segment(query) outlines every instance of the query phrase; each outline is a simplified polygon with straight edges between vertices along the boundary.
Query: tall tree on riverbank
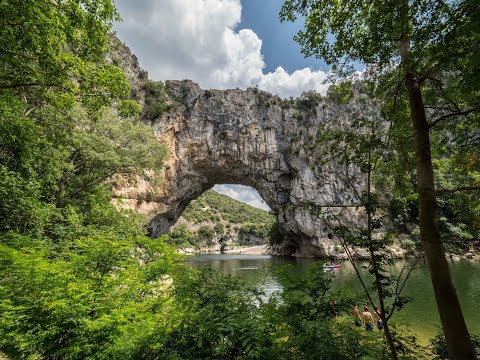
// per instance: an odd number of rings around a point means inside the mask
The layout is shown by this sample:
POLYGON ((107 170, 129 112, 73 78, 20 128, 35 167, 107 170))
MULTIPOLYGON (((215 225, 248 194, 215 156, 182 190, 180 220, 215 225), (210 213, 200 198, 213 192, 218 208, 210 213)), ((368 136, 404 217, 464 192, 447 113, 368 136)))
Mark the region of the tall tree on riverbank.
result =
MULTIPOLYGON (((401 310, 410 299, 401 295, 406 283, 417 262, 410 265, 406 263, 400 273, 394 274, 388 267, 394 262, 389 255, 389 248, 395 240, 395 234, 386 230, 385 224, 395 186, 394 175, 391 169, 395 152, 391 149, 392 122, 386 122, 382 116, 353 119, 347 127, 338 125, 340 120, 321 124, 318 132, 319 136, 317 140, 323 150, 322 158, 332 158, 339 173, 347 185, 345 191, 349 192, 350 204, 340 204, 335 208, 318 208, 318 215, 330 226, 337 236, 372 307, 378 304, 380 309, 376 311, 383 323, 383 332, 388 343, 391 360, 398 360, 405 348, 401 341, 391 329, 390 320, 396 311, 401 310), (370 288, 359 270, 352 251, 353 246, 369 249, 368 272, 373 275, 374 280, 370 288), (354 208, 357 215, 354 222, 345 220, 348 216, 342 216, 344 211, 348 214, 354 208)), ((334 86, 329 95, 337 99, 354 97, 353 84, 345 83, 334 86), (339 96, 351 92, 351 96, 339 96)), ((358 94, 356 101, 366 101, 366 94, 358 94)))
POLYGON ((420 233, 430 273, 444 333, 446 337, 449 354, 452 359, 475 359, 475 354, 451 277, 439 231, 436 198, 430 144, 430 131, 433 126, 443 122, 471 116, 479 117, 480 73, 478 66, 480 35, 478 31, 480 19, 480 5, 474 0, 448 2, 427 0, 408 2, 404 0, 392 0, 380 2, 342 0, 335 2, 324 0, 286 0, 280 15, 282 20, 295 21, 299 15, 305 17, 305 30, 299 32, 295 39, 301 44, 302 52, 307 56, 313 55, 322 58, 341 74, 352 69, 355 61, 371 64, 378 76, 382 77, 386 75, 397 80, 392 96, 397 97, 402 88, 406 93, 415 135, 416 166, 420 216, 420 233), (445 90, 447 88, 465 96, 450 96, 445 90), (432 108, 431 119, 427 117, 426 107, 432 108), (426 87, 430 90, 428 98, 424 97, 426 87))

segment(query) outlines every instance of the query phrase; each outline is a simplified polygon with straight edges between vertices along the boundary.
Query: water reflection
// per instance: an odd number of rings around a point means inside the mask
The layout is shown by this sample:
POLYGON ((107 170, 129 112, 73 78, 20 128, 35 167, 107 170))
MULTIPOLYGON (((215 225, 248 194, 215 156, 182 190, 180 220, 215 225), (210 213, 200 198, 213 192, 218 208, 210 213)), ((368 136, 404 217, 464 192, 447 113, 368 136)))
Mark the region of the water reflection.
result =
MULTIPOLYGON (((291 270, 294 274, 306 271, 316 260, 265 256, 201 254, 187 259, 187 263, 196 268, 207 266, 232 275, 242 274, 248 283, 259 285, 268 297, 275 291, 281 290, 281 285, 267 269, 272 266, 292 265, 291 270)), ((424 343, 439 331, 439 319, 430 278, 425 263, 421 260, 411 273, 403 294, 412 297, 413 301, 407 305, 397 316, 395 320, 407 323, 424 343)), ((480 335, 480 312, 476 311, 477 303, 480 298, 480 262, 465 260, 450 263, 453 278, 469 330, 475 334, 480 335)), ((348 262, 342 262, 341 270, 334 270, 330 272, 334 278, 333 287, 337 289, 346 287, 354 291, 362 292, 362 287, 356 276, 353 266, 348 262)), ((398 260, 393 263, 389 270, 393 273, 400 273, 405 265, 412 266, 414 260, 398 260)), ((366 262, 357 261, 356 265, 369 285, 372 281, 371 275, 365 270, 366 262)))

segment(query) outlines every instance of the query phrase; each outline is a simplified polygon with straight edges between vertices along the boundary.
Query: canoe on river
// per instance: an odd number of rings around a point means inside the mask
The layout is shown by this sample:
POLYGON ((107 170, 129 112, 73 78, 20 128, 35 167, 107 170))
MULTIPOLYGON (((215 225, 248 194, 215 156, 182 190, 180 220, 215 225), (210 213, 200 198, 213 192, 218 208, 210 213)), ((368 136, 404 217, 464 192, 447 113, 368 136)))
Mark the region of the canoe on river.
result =
POLYGON ((341 265, 340 264, 336 264, 328 265, 324 264, 323 267, 324 271, 325 270, 340 269, 341 267, 341 265))

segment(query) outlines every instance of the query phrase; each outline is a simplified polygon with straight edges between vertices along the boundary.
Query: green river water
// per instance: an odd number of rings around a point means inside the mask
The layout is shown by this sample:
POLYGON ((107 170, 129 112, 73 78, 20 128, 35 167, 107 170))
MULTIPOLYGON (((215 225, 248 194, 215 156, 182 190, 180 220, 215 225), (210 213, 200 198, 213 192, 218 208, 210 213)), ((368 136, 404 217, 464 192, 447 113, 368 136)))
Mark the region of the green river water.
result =
MULTIPOLYGON (((232 275, 243 274, 248 282, 257 284, 268 294, 281 290, 281 286, 276 280, 266 269, 271 266, 293 265, 292 272, 299 272, 306 271, 313 262, 321 260, 287 258, 267 256, 233 255, 218 254, 200 254, 186 259, 188 264, 195 268, 208 266, 232 275)), ((408 305, 394 317, 396 321, 403 323, 416 334, 421 343, 426 344, 439 330, 440 321, 427 268, 423 262, 419 262, 411 274, 402 294, 414 298, 408 305)), ((478 308, 480 300, 480 261, 463 260, 450 262, 451 271, 467 324, 471 333, 480 335, 480 312, 478 308)), ((355 274, 353 267, 348 261, 341 262, 341 269, 332 271, 334 279, 333 287, 347 287, 361 293, 362 288, 355 274)), ((399 260, 394 263, 392 271, 400 271, 407 260, 399 260)), ((362 263, 358 262, 358 267, 368 279, 366 270, 362 269, 362 263)))

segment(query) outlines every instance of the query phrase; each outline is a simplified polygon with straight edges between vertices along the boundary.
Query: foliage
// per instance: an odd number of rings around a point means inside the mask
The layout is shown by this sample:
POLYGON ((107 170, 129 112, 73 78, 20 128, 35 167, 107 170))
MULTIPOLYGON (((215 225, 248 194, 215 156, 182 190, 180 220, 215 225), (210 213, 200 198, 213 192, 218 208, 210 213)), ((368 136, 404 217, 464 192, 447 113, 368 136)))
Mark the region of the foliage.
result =
POLYGON ((139 122, 129 119, 122 119, 112 110, 105 111, 94 121, 82 108, 76 108, 64 116, 48 105, 31 112, 28 116, 22 116, 22 109, 26 102, 13 95, 8 93, 0 97, 0 130, 3 135, 0 140, 0 209, 4 215, 0 220, 0 231, 16 231, 34 236, 64 237, 60 234, 64 227, 78 227, 79 223, 93 221, 89 214, 94 213, 96 208, 109 201, 110 194, 105 182, 115 174, 135 175, 142 174, 145 169, 160 170, 165 154, 164 147, 156 140, 151 129, 139 122))
POLYGON ((8 234, 2 235, 0 249, 0 285, 2 317, 0 324, 0 349, 12 358, 40 357, 44 359, 77 359, 81 358, 102 359, 111 358, 118 341, 126 341, 126 329, 135 328, 151 308, 164 301, 162 294, 165 290, 165 275, 173 270, 175 255, 159 240, 154 242, 140 235, 130 238, 118 233, 80 238, 66 245, 60 250, 52 250, 52 244, 48 241, 8 234))
POLYGON ((24 93, 29 100, 28 108, 34 107, 45 99, 61 107, 70 107, 79 101, 93 113, 117 99, 127 99, 129 92, 129 87, 122 69, 103 61, 109 45, 108 33, 113 23, 120 18, 111 0, 92 1, 88 0, 76 1, 66 0, 54 4, 45 0, 13 0, 0 4, 0 37, 2 41, 2 48, 0 60, 0 89, 14 89, 24 93))
MULTIPOLYGON (((389 147, 390 141, 391 126, 380 117, 353 119, 347 130, 332 124, 324 124, 319 131, 319 139, 324 149, 325 156, 334 159, 346 183, 353 203, 348 206, 355 206, 362 219, 354 224, 346 223, 339 213, 332 209, 320 210, 320 214, 334 230, 340 241, 357 275, 372 306, 379 305, 379 315, 383 321, 385 335, 390 347, 390 354, 393 359, 398 359, 398 350, 395 344, 396 340, 389 326, 389 321, 396 310, 400 310, 410 299, 401 295, 402 289, 413 267, 403 276, 405 267, 398 277, 389 273, 386 266, 391 261, 386 255, 387 251, 393 240, 393 235, 380 229, 386 229, 385 213, 391 202, 387 194, 391 194, 394 183, 390 160, 392 151, 389 147), (374 280, 369 290, 357 269, 350 250, 350 246, 359 246, 365 248, 369 251, 369 272, 374 275, 374 280), (375 299, 371 292, 376 294, 375 299)), ((413 241, 408 250, 412 250, 413 241)))
POLYGON ((416 248, 416 243, 412 240, 408 238, 407 239, 403 239, 400 243, 403 248, 409 250, 407 251, 413 252, 416 248))
MULTIPOLYGON (((275 327, 277 340, 276 345, 282 354, 288 354, 289 358, 312 359, 369 359, 382 358, 387 346, 381 333, 359 334, 359 329, 354 327, 352 321, 346 319, 346 315, 350 315, 353 305, 360 300, 357 294, 350 293, 348 290, 332 291, 330 287, 331 279, 323 270, 322 264, 318 263, 305 273, 292 275, 288 268, 279 269, 275 271, 276 278, 283 285, 283 291, 275 295, 266 305, 269 316, 281 321, 285 325, 275 327)), ((416 339, 410 339, 412 346, 406 341, 401 341, 398 335, 397 344, 399 348, 403 346, 404 350, 400 352, 400 358, 409 359, 418 359, 422 358, 421 352, 416 353, 416 339)))
MULTIPOLYGON (((340 77, 353 72, 355 61, 370 65, 365 74, 376 94, 387 106, 390 101, 393 116, 391 121, 408 133, 414 134, 414 145, 410 152, 415 153, 416 178, 419 203, 419 222, 420 234, 430 272, 443 327, 451 357, 460 358, 474 358, 474 351, 450 274, 440 233, 432 159, 436 152, 431 146, 437 129, 446 129, 447 143, 461 144, 455 139, 475 139, 469 142, 478 148, 477 135, 480 117, 480 69, 478 65, 479 24, 480 6, 477 0, 468 0, 444 2, 431 0, 407 1, 389 1, 374 3, 366 1, 286 0, 280 14, 281 20, 295 21, 299 16, 305 18, 305 29, 299 31, 295 38, 300 44, 304 55, 314 55, 325 60, 340 77), (457 128, 462 128, 465 132, 460 137, 457 128)), ((466 238, 467 233, 459 227, 451 227, 449 231, 466 238)), ((479 190, 478 184, 469 184, 458 188, 479 190)))
POLYGON ((331 86, 329 90, 328 96, 333 99, 337 102, 342 104, 347 103, 353 98, 354 94, 354 92, 352 84, 348 81, 343 81, 343 82, 331 86))
POLYGON ((143 117, 150 120, 154 120, 160 117, 164 113, 172 109, 173 104, 169 101, 166 92, 165 86, 162 82, 158 81, 153 81, 149 80, 144 86, 143 88, 145 92, 145 104, 143 110, 143 117))
POLYGON ((62 181, 69 182, 71 178, 76 179, 71 186, 76 189, 73 194, 65 192, 65 197, 80 197, 84 188, 111 180, 113 175, 123 175, 130 176, 143 174, 143 170, 147 169, 159 172, 166 155, 165 147, 155 137, 151 128, 138 121, 131 119, 122 119, 112 110, 104 111, 102 115, 98 120, 94 121, 78 108, 74 116, 74 121, 75 130, 72 137, 73 146, 70 157, 73 170, 69 173, 64 173, 62 181))
MULTIPOLYGON (((284 290, 270 298, 244 283, 241 278, 227 275, 208 269, 183 271, 174 278, 179 281, 173 291, 176 301, 168 320, 175 321, 175 325, 169 325, 170 331, 165 332, 165 324, 158 322, 145 338, 140 339, 134 351, 124 358, 163 359, 305 359, 344 359, 381 358, 385 345, 379 333, 365 334, 341 317, 349 311, 355 296, 343 292, 335 293, 330 290, 330 283, 320 266, 298 276, 290 277, 285 268, 274 273, 280 283, 284 284, 284 290)), ((403 358, 415 358, 409 347, 403 358)))
POLYGON ((271 230, 275 225, 274 216, 266 211, 253 207, 211 190, 208 190, 199 197, 191 202, 182 214, 183 218, 193 224, 202 224, 202 226, 197 232, 196 237, 197 241, 204 244, 215 236, 221 236, 225 234, 236 232, 239 235, 253 235, 266 240, 270 239, 271 234, 271 230), (200 232, 201 228, 210 228, 213 231, 208 231, 204 229, 200 232), (210 227, 210 223, 215 224, 210 227))
POLYGON ((132 358, 157 359, 223 359, 227 358, 244 359, 260 359, 268 353, 269 344, 265 329, 267 325, 263 320, 254 301, 257 291, 245 285, 242 280, 208 269, 198 271, 184 271, 176 278, 178 282, 174 290, 177 314, 180 316, 167 334, 161 335, 164 331, 160 323, 149 338, 144 340, 134 353, 132 358))
POLYGON ((206 226, 201 226, 197 232, 197 242, 201 244, 212 245, 213 243, 213 238, 215 234, 214 230, 210 227, 206 226))
POLYGON ((302 95, 294 100, 294 104, 293 104, 296 108, 302 112, 311 113, 316 116, 316 108, 320 103, 322 96, 314 91, 308 91, 303 93, 302 94, 302 95))
POLYGON ((217 215, 221 215, 223 220, 228 223, 233 224, 253 223, 257 218, 259 223, 270 223, 273 221, 273 217, 268 212, 237 201, 227 196, 218 193, 212 190, 207 190, 199 197, 191 202, 182 215, 187 220, 198 224, 207 221, 217 215))
POLYGON ((0 324, 0 350, 11 358, 74 359, 110 359, 129 343, 129 334, 147 321, 154 309, 168 301, 163 294, 168 286, 168 275, 174 268, 178 255, 160 239, 154 241, 144 236, 145 219, 129 211, 116 209, 111 203, 112 195, 110 183, 113 175, 137 176, 148 170, 160 170, 165 154, 164 148, 156 140, 151 129, 134 119, 139 112, 139 105, 127 99, 130 90, 123 71, 105 60, 109 45, 109 29, 118 16, 111 1, 59 1, 29 0, 2 2, 0 8, 2 47, 0 61, 0 233, 0 306, 2 313, 0 324))
POLYGON ((213 229, 216 235, 221 236, 224 234, 224 228, 223 224, 219 223, 217 223, 214 227, 213 229))
POLYGON ((271 226, 269 230, 268 237, 270 246, 274 245, 275 244, 280 244, 282 240, 282 235, 279 230, 277 221, 275 221, 271 226))
MULTIPOLYGON (((334 70, 353 70, 353 61, 360 61, 366 64, 373 64, 382 70, 395 71, 394 65, 400 62, 399 41, 406 36, 409 38, 409 64, 415 72, 430 72, 430 74, 446 71, 446 67, 453 66, 458 71, 463 67, 473 79, 464 74, 470 89, 478 85, 478 72, 472 64, 478 57, 477 51, 479 33, 473 29, 478 28, 478 4, 473 1, 457 1, 448 3, 423 0, 414 3, 388 2, 379 3, 374 6, 364 1, 352 3, 347 1, 333 3, 326 0, 286 0, 280 14, 282 20, 293 21, 300 17, 305 18, 305 30, 300 30, 294 39, 301 45, 301 52, 307 56, 317 56, 334 66, 334 70)), ((468 96, 478 96, 477 92, 467 91, 468 96)))
MULTIPOLYGON (((430 342, 432 349, 432 353, 435 355, 434 360, 449 359, 446 341, 444 336, 442 333, 438 333, 430 342)), ((480 338, 472 334, 472 342, 475 348, 477 356, 480 355, 480 338)))
MULTIPOLYGON (((159 239, 151 240, 139 234, 131 238, 120 232, 80 238, 64 246, 61 251, 53 249, 48 241, 12 234, 4 234, 0 246, 0 307, 4 315, 0 321, 0 349, 11 358, 78 359, 87 357, 93 359, 289 359, 293 358, 310 359, 380 359, 386 346, 380 333, 365 334, 345 319, 358 296, 343 290, 334 292, 330 288, 331 281, 319 264, 307 272, 293 276, 288 269, 275 270, 273 274, 284 289, 270 298, 241 279, 208 269, 196 270, 185 268, 175 261, 179 258, 159 239)), ((414 358, 414 341, 411 347, 407 346, 402 354, 403 359, 414 358)))
POLYGON ((191 247, 195 245, 195 238, 191 231, 188 228, 186 224, 181 224, 173 228, 166 234, 166 242, 171 245, 177 248, 191 247))

